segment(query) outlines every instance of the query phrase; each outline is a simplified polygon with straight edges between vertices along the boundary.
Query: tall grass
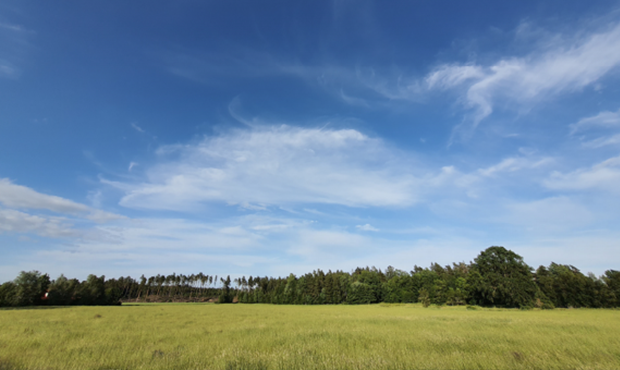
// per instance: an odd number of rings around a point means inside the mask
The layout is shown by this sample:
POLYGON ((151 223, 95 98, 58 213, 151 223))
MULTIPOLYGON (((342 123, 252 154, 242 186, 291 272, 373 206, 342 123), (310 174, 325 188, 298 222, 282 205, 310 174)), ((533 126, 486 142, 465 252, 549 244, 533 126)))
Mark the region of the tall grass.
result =
POLYGON ((0 310, 0 370, 29 369, 377 369, 620 369, 620 310, 577 310, 531 311, 488 309, 469 310, 464 307, 424 308, 418 305, 308 306, 181 304, 144 304, 118 307, 81 307, 13 310, 0 310))

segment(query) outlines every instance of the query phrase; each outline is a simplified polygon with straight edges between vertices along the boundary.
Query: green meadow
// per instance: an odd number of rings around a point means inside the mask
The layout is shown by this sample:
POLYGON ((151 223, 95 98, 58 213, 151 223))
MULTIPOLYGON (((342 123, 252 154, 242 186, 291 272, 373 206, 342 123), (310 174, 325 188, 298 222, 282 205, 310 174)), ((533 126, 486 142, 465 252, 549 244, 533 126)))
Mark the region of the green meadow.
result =
POLYGON ((12 309, 0 310, 0 369, 356 369, 620 369, 620 311, 587 309, 523 310, 433 306, 425 308, 418 304, 396 305, 330 305, 320 306, 177 304, 168 304, 12 309))

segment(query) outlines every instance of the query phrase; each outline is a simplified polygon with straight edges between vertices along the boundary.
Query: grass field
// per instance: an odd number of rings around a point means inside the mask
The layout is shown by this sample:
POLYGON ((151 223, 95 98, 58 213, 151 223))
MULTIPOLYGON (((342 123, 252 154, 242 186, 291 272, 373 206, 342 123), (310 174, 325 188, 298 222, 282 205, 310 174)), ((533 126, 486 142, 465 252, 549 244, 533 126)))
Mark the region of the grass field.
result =
POLYGON ((423 307, 419 305, 304 306, 190 304, 148 304, 114 307, 80 307, 0 310, 0 369, 328 369, 620 369, 620 310, 571 310, 531 311, 489 309, 468 310, 464 307, 423 307))

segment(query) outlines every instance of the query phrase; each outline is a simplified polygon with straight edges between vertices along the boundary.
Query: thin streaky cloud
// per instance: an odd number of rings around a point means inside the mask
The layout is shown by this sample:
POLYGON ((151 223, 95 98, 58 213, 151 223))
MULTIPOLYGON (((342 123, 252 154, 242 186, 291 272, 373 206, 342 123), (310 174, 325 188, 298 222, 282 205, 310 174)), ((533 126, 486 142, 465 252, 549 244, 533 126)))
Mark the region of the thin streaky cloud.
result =
POLYGON ((13 67, 7 63, 1 60, 0 61, 0 76, 11 78, 15 77, 18 75, 18 71, 13 67))
POLYGON ((426 84, 429 89, 439 88, 437 89, 448 89, 460 85, 468 80, 475 79, 477 80, 486 77, 482 67, 474 65, 444 65, 431 72, 425 79, 426 84))
POLYGON ((207 137, 195 144, 161 148, 157 151, 162 155, 173 152, 180 157, 179 161, 165 162, 145 170, 147 178, 141 183, 120 183, 106 180, 104 182, 127 192, 119 204, 127 207, 171 209, 188 209, 205 202, 225 202, 229 204, 265 206, 282 206, 307 203, 339 204, 356 207, 375 206, 402 207, 416 203, 423 182, 438 180, 434 177, 417 178, 409 173, 404 174, 402 168, 410 168, 413 158, 401 157, 381 140, 372 138, 352 129, 301 128, 282 125, 234 130, 222 135, 207 137))
POLYGON ((575 191, 582 190, 602 190, 614 194, 620 194, 620 156, 610 158, 594 165, 589 168, 583 168, 567 173, 562 173, 558 171, 554 171, 543 183, 547 188, 561 190, 571 190, 575 191))
POLYGON ((597 115, 580 119, 578 122, 570 125, 570 133, 572 134, 592 128, 600 127, 607 128, 620 127, 620 109, 615 112, 607 111, 603 111, 598 113, 597 115))
POLYGON ((589 148, 599 148, 612 145, 619 145, 620 143, 620 134, 615 134, 615 135, 600 137, 599 138, 583 142, 582 146, 589 148))
POLYGON ((356 225, 356 228, 363 231, 369 231, 376 232, 380 231, 380 230, 376 228, 369 224, 366 224, 362 225, 356 225))
POLYGON ((0 202, 8 207, 15 208, 44 209, 60 213, 75 214, 89 211, 89 207, 57 196, 43 194, 27 187, 15 184, 10 179, 0 179, 0 202))
POLYGON ((136 124, 137 123, 132 122, 131 125, 135 130, 141 133, 145 133, 145 130, 136 124))
POLYGON ((479 169, 478 173, 484 176, 494 176, 502 172, 514 172, 526 169, 535 169, 550 164, 555 160, 549 157, 537 159, 519 156, 520 157, 513 157, 505 158, 500 162, 487 168, 479 169))
POLYGON ((463 97, 466 107, 472 110, 469 121, 473 129, 493 112, 495 103, 503 101, 516 105, 516 109, 522 109, 560 94, 578 91, 594 83, 620 65, 620 25, 614 24, 606 30, 568 41, 555 41, 550 48, 535 51, 524 57, 505 57, 489 66, 467 65, 442 65, 429 74, 426 79, 429 88, 456 88, 463 84, 466 89, 463 97))
POLYGON ((52 195, 43 194, 27 187, 15 184, 10 179, 0 179, 0 203, 9 208, 47 210, 58 213, 77 216, 81 215, 94 221, 101 222, 124 218, 123 216, 91 208, 83 204, 77 203, 67 199, 52 195))

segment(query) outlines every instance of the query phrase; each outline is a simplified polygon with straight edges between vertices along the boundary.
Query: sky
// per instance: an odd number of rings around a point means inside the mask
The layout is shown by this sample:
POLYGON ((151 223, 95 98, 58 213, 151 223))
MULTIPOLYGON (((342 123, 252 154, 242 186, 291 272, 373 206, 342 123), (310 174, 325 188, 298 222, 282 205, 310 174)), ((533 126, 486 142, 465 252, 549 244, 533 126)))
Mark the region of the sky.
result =
POLYGON ((89 273, 111 277, 202 272, 209 275, 282 276, 307 273, 317 269, 350 271, 359 265, 412 270, 414 266, 472 261, 481 251, 496 244, 515 251, 533 268, 552 263, 570 264, 596 275, 620 267, 620 1, 394 1, 344 0, 322 1, 113 1, 63 2, 6 0, 0 3, 0 282, 12 280, 23 269, 84 279, 89 273))

